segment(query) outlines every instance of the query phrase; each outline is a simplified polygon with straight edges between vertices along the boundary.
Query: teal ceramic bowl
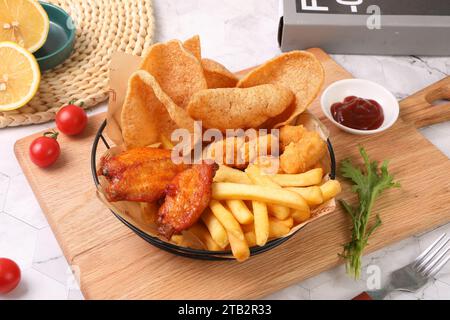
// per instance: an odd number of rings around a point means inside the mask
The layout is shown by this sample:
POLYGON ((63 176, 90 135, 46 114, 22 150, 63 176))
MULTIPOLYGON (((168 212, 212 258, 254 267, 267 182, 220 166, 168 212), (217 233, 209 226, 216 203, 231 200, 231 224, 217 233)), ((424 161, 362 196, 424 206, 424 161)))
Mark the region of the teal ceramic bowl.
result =
POLYGON ((52 69, 65 61, 71 54, 73 50, 75 39, 76 30, 72 18, 62 9, 52 4, 44 2, 39 2, 47 13, 50 21, 49 33, 46 41, 42 48, 35 52, 34 54, 40 67, 41 71, 52 69))

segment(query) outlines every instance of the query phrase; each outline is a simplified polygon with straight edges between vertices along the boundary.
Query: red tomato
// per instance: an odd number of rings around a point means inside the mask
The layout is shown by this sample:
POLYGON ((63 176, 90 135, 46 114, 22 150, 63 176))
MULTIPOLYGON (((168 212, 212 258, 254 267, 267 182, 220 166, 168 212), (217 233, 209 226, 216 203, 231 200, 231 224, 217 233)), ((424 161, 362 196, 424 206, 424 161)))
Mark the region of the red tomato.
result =
POLYGON ((17 264, 13 261, 9 259, 5 258, 0 258, 0 294, 8 293, 14 289, 19 283, 21 278, 21 274, 20 269, 17 264))
POLYGON ((88 119, 86 113, 82 108, 78 106, 73 104, 68 104, 70 105, 65 106, 60 109, 56 115, 56 124, 59 130, 60 131, 67 135, 76 135, 82 132, 85 128, 87 124, 88 119))
POLYGON ((42 168, 47 167, 53 164, 58 158, 60 154, 60 148, 59 144, 57 140, 58 133, 54 132, 47 132, 43 136, 36 139, 32 142, 29 149, 30 157, 33 163, 42 168))

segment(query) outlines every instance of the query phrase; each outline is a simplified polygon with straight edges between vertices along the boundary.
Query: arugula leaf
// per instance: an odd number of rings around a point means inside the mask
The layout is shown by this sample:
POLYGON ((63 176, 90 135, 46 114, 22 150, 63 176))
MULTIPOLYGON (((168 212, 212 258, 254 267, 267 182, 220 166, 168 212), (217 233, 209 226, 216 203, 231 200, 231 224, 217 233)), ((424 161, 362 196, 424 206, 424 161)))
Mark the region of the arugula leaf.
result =
POLYGON ((361 265, 361 257, 371 235, 382 223, 381 219, 378 214, 374 223, 370 228, 368 225, 371 211, 376 199, 380 196, 383 191, 391 188, 400 187, 400 183, 394 182, 394 177, 388 173, 388 161, 384 161, 379 169, 378 161, 370 161, 369 157, 364 148, 360 146, 359 151, 363 159, 365 168, 365 173, 359 168, 354 166, 350 160, 348 159, 342 161, 340 170, 343 177, 350 179, 353 183, 352 191, 358 194, 359 202, 358 206, 352 206, 343 200, 339 201, 344 210, 349 214, 352 222, 352 237, 350 241, 344 245, 344 249, 341 255, 346 261, 347 273, 353 276, 357 279, 360 277, 361 265))

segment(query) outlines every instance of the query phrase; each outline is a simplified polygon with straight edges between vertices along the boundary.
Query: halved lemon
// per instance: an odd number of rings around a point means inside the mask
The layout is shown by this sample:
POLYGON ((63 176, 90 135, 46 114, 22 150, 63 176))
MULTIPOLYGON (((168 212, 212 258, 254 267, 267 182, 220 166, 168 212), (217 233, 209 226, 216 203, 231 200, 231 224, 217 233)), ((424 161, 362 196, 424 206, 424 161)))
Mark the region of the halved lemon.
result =
POLYGON ((47 14, 37 0, 0 0, 0 41, 9 41, 17 43, 28 50, 33 53, 43 46, 47 38, 49 30, 49 19, 47 14))
POLYGON ((40 69, 34 56, 28 51, 14 42, 0 42, 0 111, 4 111, 13 110, 21 107, 31 100, 36 93, 38 89, 40 81, 40 69))

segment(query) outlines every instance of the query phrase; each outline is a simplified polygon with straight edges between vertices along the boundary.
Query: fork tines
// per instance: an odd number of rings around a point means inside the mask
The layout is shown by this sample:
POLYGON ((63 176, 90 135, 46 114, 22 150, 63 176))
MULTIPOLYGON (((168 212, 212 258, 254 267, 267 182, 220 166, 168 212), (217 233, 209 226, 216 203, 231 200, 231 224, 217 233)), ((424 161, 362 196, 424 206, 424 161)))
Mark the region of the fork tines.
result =
POLYGON ((426 277, 432 277, 439 272, 450 259, 450 246, 446 246, 450 242, 450 238, 444 233, 423 252, 419 255, 413 263, 412 266, 415 271, 426 277))

